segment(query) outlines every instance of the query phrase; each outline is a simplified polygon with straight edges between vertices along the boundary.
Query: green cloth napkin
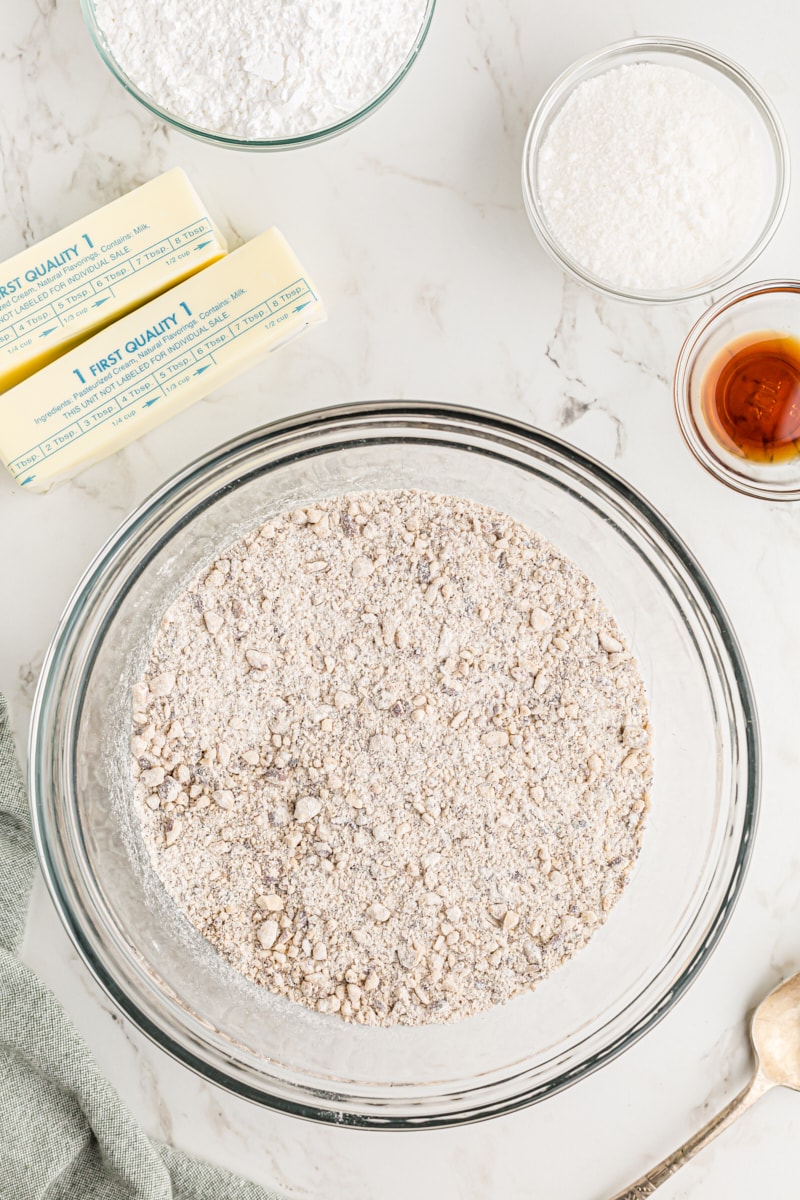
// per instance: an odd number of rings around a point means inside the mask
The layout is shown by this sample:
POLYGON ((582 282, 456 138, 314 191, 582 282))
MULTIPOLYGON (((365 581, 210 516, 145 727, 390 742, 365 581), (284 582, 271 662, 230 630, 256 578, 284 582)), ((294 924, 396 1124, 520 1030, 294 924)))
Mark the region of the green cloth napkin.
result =
POLYGON ((96 1065, 88 1048, 72 1026, 56 998, 16 955, 23 933, 28 899, 36 864, 26 793, 14 750, 5 698, 0 694, 0 1197, 4 1200, 276 1200, 270 1192, 151 1140, 143 1133, 96 1065))

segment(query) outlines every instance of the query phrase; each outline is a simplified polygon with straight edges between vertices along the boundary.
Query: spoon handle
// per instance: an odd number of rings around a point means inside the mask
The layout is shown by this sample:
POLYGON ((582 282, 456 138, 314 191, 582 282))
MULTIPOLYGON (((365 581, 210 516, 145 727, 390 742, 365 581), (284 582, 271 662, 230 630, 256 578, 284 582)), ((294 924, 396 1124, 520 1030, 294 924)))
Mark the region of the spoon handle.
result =
POLYGON ((745 1110, 765 1093, 772 1085, 760 1072, 756 1072, 751 1081, 734 1099, 695 1134, 669 1156, 629 1187, 615 1195, 611 1200, 643 1200, 651 1195, 699 1151, 737 1119, 745 1110))

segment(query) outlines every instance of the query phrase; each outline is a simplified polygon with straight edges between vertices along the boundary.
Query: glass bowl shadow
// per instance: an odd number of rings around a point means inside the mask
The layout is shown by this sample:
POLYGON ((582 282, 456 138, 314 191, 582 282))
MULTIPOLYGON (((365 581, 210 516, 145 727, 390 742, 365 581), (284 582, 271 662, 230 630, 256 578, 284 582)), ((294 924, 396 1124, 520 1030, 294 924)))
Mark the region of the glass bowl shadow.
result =
POLYGON ((737 277, 753 262, 771 240, 785 211, 789 190, 790 162, 788 141, 774 106, 758 83, 739 66, 713 49, 685 40, 652 35, 614 43, 575 62, 552 83, 537 106, 526 135, 522 161, 522 190, 527 215, 544 249, 569 275, 598 292, 620 300, 653 304, 676 303, 707 294, 737 277), (737 247, 713 275, 698 280, 691 286, 647 290, 618 286, 591 272, 568 252, 550 229, 540 197, 537 176, 538 155, 553 122, 577 86, 610 70, 641 63, 685 69, 717 85, 749 117, 759 151, 764 182, 764 201, 753 223, 749 245, 737 247))
POLYGON ((206 1078, 252 1101, 313 1120, 386 1129, 455 1125, 519 1109, 575 1083, 634 1043, 668 1012, 705 964, 729 917, 743 880, 755 825, 759 780, 758 737, 753 697, 736 639, 707 578, 671 529, 643 498, 590 458, 532 428, 472 410, 407 402, 330 408, 267 426, 228 444, 177 475, 127 519, 89 567, 60 622, 44 664, 31 719, 30 778, 35 834, 47 885, 67 930, 91 971, 122 1011, 163 1049, 206 1078), (173 907, 149 867, 131 810, 128 772, 132 685, 140 674, 160 615, 200 569, 238 537, 276 513, 336 495, 379 488, 430 489, 494 506, 546 535, 593 579, 638 656, 651 702, 656 780, 643 848, 626 893, 587 947, 535 990, 478 1016, 446 1026, 383 1029, 349 1024, 264 992, 229 968, 173 907))
POLYGON ((347 132, 377 111, 395 91, 411 69, 426 39, 434 13, 436 0, 426 0, 426 8, 417 34, 402 65, 378 95, 352 113, 331 125, 300 134, 278 138, 247 138, 221 133, 186 120, 163 106, 136 84, 119 64, 109 46, 96 14, 95 0, 80 0, 81 11, 93 43, 104 63, 124 89, 145 108, 161 121, 181 132, 205 142, 229 149, 252 151, 278 151, 301 148, 325 141, 347 132))

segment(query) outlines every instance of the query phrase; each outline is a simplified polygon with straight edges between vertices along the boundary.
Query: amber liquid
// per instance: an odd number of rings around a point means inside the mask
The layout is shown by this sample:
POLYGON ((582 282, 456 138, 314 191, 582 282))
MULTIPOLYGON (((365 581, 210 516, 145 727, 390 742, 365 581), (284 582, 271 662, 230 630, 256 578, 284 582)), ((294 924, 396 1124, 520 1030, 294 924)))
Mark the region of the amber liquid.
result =
POLYGON ((702 380, 701 403, 708 426, 715 438, 729 451, 753 461, 769 463, 785 462, 800 455, 800 339, 760 331, 737 339, 724 348, 713 361, 702 380))

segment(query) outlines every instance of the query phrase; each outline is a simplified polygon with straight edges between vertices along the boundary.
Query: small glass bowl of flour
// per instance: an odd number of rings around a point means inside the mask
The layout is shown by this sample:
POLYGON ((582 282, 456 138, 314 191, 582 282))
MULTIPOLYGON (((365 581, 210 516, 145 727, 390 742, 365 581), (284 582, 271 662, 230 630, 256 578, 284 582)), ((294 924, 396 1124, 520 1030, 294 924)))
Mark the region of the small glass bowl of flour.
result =
POLYGON ((529 218, 545 249, 568 273, 596 290, 620 299, 653 303, 674 302, 705 294, 734 278, 754 261, 773 235, 785 208, 789 184, 788 146, 781 123, 769 99, 745 71, 714 51, 682 40, 654 37, 621 41, 577 62, 552 84, 536 110, 526 138, 522 170, 524 199, 529 218))
POLYGON ((436 0, 318 0, 205 0, 201 7, 195 0, 81 0, 81 9, 93 41, 106 65, 126 90, 157 117, 185 133, 233 149, 283 150, 319 142, 349 130, 380 107, 406 76, 426 39, 436 0))

